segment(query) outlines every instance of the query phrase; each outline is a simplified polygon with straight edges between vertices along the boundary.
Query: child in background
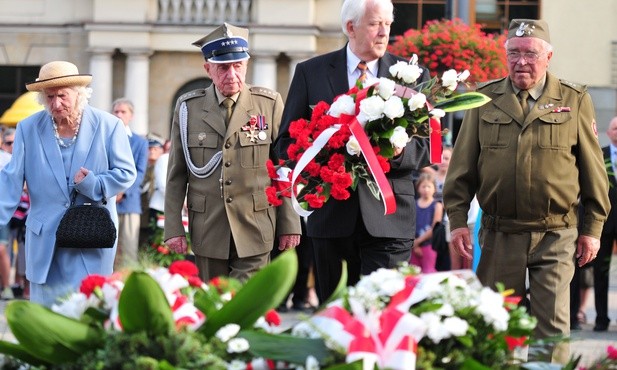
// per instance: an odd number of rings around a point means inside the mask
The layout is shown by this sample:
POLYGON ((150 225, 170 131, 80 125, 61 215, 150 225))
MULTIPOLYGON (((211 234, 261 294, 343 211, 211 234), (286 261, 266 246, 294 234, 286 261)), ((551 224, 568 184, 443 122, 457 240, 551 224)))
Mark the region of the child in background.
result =
POLYGON ((436 185, 435 179, 432 174, 426 173, 422 173, 416 182, 416 190, 418 197, 416 201, 416 238, 412 250, 410 263, 417 266, 421 267, 423 273, 428 273, 436 271, 435 265, 437 254, 433 249, 431 243, 433 226, 438 222, 441 222, 443 217, 443 204, 435 199, 436 185))

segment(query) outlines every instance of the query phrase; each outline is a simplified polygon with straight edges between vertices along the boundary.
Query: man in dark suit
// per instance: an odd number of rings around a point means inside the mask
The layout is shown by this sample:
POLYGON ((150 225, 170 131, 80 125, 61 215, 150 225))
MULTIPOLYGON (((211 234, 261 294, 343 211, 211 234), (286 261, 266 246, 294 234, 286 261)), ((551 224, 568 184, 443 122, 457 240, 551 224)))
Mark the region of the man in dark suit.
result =
POLYGON ((604 158, 607 168, 609 183, 610 184, 608 194, 611 206, 610 212, 602 230, 600 241, 600 248, 594 263, 594 293, 596 313, 596 317, 594 331, 607 331, 610 321, 608 314, 608 302, 609 272, 614 243, 617 238, 617 146, 617 116, 612 119, 606 132, 611 144, 602 149, 604 158))
MULTIPOLYGON (((396 213, 385 217, 382 202, 373 196, 365 183, 361 181, 348 200, 340 201, 330 198, 323 207, 314 211, 307 220, 307 235, 312 238, 314 248, 317 294, 320 302, 324 302, 335 289, 341 274, 341 260, 346 260, 349 275, 348 284, 353 285, 359 280, 360 275, 366 275, 381 267, 391 268, 409 260, 415 232, 415 205, 412 172, 428 164, 428 143, 421 139, 413 139, 391 162, 391 170, 387 175, 396 199, 396 213)), ((286 150, 291 142, 288 131, 290 122, 300 118, 311 119, 311 106, 321 101, 332 102, 335 97, 348 91, 356 82, 362 72, 358 67, 359 62, 365 62, 367 77, 390 77, 389 67, 402 59, 386 52, 393 15, 393 6, 390 0, 345 0, 342 9, 342 27, 349 40, 348 44, 342 49, 319 56, 298 64, 296 68, 283 114, 281 132, 276 144, 280 156, 287 158, 286 150)), ((429 73, 425 70, 419 81, 429 80, 429 73)))

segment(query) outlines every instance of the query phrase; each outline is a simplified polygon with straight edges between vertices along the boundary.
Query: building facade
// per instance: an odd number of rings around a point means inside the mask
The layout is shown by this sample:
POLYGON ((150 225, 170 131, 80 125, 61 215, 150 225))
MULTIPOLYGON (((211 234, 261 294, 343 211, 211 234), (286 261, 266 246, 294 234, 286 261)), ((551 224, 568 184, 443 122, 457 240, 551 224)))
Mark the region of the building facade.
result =
MULTIPOLYGON (((66 60, 74 62, 81 72, 93 74, 91 105, 110 111, 112 100, 123 96, 133 100, 136 110, 132 129, 142 135, 152 131, 164 137, 169 135, 170 121, 176 99, 184 92, 210 84, 203 67, 204 60, 199 50, 191 44, 224 22, 250 28, 250 59, 247 79, 250 83, 279 90, 285 99, 295 64, 305 59, 343 46, 346 41, 340 26, 341 0, 33 0, 0 0, 0 112, 5 110, 25 89, 24 84, 35 79, 42 64, 54 60, 66 60)), ((617 111, 617 27, 610 17, 617 12, 617 2, 610 0, 595 0, 593 8, 579 0, 394 0, 396 12, 393 34, 401 34, 406 29, 420 27, 426 20, 445 17, 455 17, 485 25, 487 30, 503 30, 513 17, 541 17, 549 22, 555 53, 550 69, 560 76, 589 86, 596 105, 600 133, 617 111)))

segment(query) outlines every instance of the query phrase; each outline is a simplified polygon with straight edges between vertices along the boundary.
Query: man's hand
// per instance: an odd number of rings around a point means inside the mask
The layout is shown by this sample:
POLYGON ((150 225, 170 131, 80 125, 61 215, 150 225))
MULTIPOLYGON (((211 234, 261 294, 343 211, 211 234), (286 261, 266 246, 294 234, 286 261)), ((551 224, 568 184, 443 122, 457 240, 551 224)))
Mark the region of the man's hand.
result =
POLYGON ((581 267, 595 259, 600 248, 600 240, 590 236, 584 235, 579 235, 577 242, 577 246, 576 257, 578 262, 578 266, 581 267))
POLYGON ((451 243, 457 253, 467 259, 471 260, 473 257, 472 250, 473 246, 471 241, 471 237, 470 233, 469 228, 466 227, 462 228, 458 228, 451 231, 451 243))
POLYGON ((300 235, 296 234, 293 234, 289 235, 281 235, 279 238, 279 244, 278 249, 282 251, 287 250, 289 250, 295 248, 300 242, 300 235))
POLYGON ((173 237, 166 240, 165 243, 170 249, 173 252, 177 253, 186 254, 188 250, 188 246, 187 241, 185 236, 176 236, 178 237, 173 237))

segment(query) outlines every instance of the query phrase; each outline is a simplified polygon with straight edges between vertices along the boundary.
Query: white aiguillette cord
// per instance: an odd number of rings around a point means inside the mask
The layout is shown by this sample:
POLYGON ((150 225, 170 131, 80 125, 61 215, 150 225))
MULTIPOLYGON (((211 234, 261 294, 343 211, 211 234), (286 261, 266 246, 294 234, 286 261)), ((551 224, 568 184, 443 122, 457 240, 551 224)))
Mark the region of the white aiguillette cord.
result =
POLYGON ((179 113, 179 120, 181 143, 188 167, 191 173, 198 178, 206 178, 211 176, 221 162, 222 158, 222 151, 216 152, 206 165, 202 167, 197 167, 193 162, 190 155, 188 147, 187 129, 188 123, 188 109, 185 101, 181 105, 179 113))

